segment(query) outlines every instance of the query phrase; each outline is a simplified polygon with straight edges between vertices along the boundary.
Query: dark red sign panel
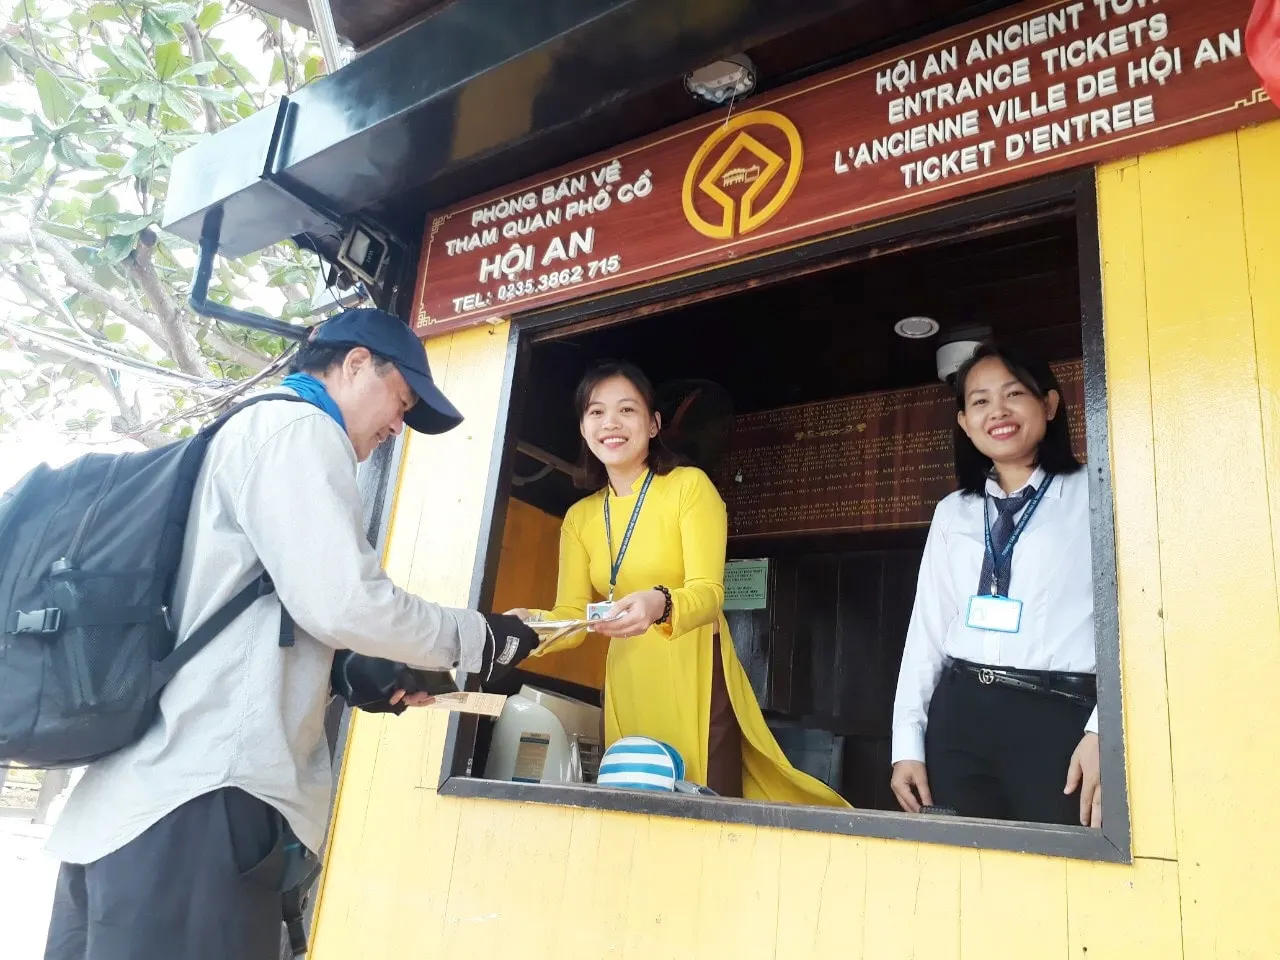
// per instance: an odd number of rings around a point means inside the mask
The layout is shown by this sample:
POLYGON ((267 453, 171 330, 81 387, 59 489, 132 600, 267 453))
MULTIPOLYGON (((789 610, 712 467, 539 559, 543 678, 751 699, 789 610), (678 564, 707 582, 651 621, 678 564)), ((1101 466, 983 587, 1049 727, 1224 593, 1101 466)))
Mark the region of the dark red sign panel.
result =
POLYGON ((972 193, 1069 168, 1147 151, 1278 116, 1244 54, 1244 32, 1251 0, 1078 0, 1058 3, 1027 3, 968 23, 922 42, 821 76, 689 123, 433 216, 422 254, 415 327, 426 336, 712 266, 972 193))

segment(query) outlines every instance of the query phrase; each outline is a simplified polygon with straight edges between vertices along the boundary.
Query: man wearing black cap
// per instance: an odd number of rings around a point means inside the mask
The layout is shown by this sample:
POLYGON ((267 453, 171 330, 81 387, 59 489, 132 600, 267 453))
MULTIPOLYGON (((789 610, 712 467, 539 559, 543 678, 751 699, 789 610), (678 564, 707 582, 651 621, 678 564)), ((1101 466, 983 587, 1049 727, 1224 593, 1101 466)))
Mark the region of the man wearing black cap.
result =
POLYGON ((535 634, 517 619, 441 607, 393 586, 365 538, 355 468, 382 442, 408 428, 433 435, 452 429, 463 418, 432 381, 424 347, 403 322, 378 310, 349 310, 322 324, 303 347, 282 387, 308 402, 259 402, 231 419, 213 439, 195 488, 174 596, 180 638, 265 571, 276 585, 187 663, 164 690, 158 720, 136 743, 90 766, 69 799, 49 841, 49 851, 62 861, 46 955, 49 960, 230 960, 273 960, 278 954, 286 879, 281 865, 297 861, 297 850, 319 851, 324 839, 332 784, 323 722, 336 650, 432 670, 457 668, 490 680, 508 672, 538 644, 535 634), (293 646, 280 646, 282 609, 295 623, 293 646))

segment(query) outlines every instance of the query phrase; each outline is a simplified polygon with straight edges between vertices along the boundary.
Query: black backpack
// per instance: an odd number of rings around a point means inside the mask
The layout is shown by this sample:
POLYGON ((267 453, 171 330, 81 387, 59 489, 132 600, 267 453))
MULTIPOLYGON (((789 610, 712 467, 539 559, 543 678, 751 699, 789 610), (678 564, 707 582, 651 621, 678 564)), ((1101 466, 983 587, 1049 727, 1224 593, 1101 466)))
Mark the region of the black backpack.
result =
MULTIPOLYGON (((78 767, 137 741, 155 718, 160 691, 178 670, 273 585, 265 574, 245 587, 175 648, 175 624, 170 612, 193 492, 210 440, 231 416, 265 399, 307 402, 294 395, 276 393, 249 398, 189 438, 157 449, 119 455, 89 454, 58 470, 41 464, 0 499, 0 766, 15 763, 38 768, 78 767)), ((280 642, 285 647, 293 642, 292 620, 282 611, 280 642)))

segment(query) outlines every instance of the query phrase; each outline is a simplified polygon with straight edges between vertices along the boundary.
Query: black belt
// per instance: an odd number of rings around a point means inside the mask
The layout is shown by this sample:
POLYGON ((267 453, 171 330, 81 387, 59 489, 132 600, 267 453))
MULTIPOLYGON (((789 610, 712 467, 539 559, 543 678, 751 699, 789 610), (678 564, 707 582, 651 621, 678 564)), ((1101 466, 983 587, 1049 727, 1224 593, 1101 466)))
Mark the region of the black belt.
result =
POLYGON ((951 661, 950 670, 955 674, 971 676, 984 685, 997 685, 1041 694, 1058 696, 1084 704, 1095 704, 1097 699, 1096 680, 1095 674, 1022 670, 988 666, 958 659, 951 661))

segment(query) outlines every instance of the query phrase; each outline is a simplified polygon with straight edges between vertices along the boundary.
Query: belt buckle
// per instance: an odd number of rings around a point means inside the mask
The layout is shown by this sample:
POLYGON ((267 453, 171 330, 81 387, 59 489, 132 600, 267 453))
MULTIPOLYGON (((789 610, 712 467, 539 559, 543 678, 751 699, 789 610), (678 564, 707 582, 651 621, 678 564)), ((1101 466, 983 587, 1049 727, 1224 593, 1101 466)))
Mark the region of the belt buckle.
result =
POLYGON ((979 669, 978 678, 980 683, 984 685, 989 685, 995 682, 995 674, 993 670, 986 668, 979 669))

